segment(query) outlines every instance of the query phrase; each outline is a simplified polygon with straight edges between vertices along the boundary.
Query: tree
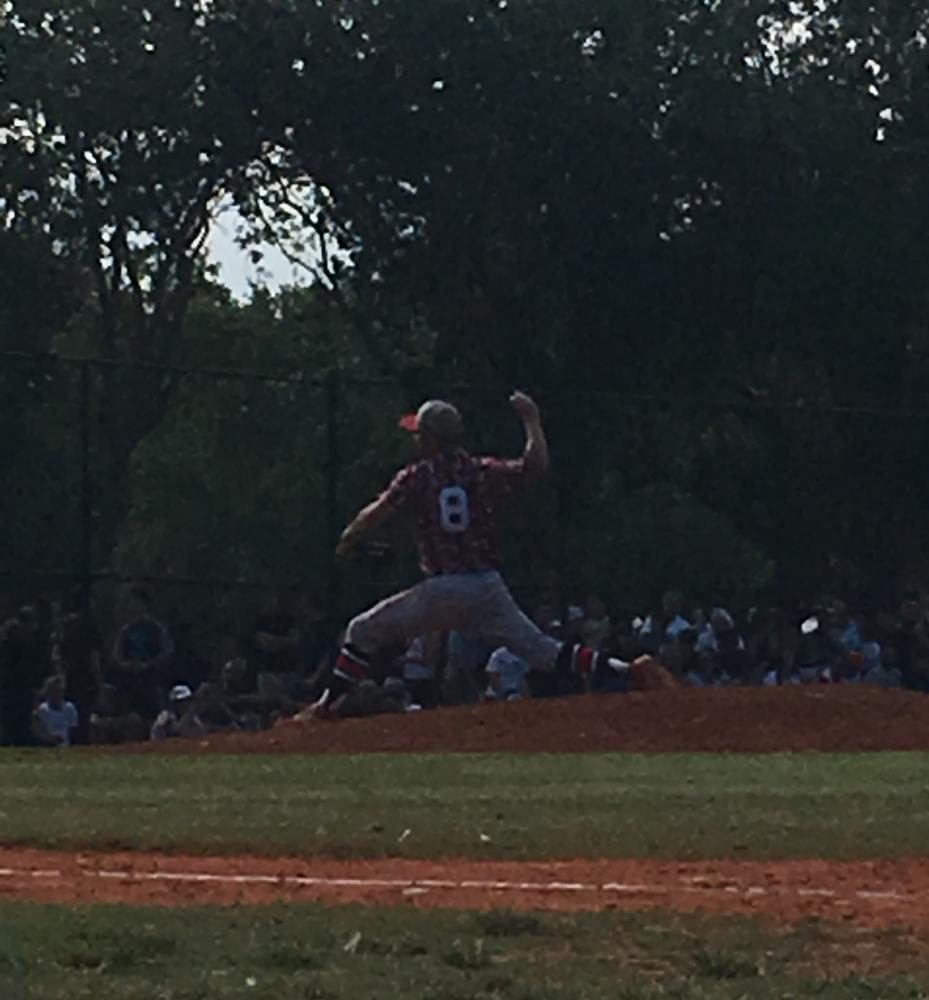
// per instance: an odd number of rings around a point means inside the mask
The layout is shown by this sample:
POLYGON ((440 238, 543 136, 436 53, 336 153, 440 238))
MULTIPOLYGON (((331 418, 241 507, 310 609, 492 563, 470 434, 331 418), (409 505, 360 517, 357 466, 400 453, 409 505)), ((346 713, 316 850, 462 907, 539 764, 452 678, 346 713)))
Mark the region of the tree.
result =
MULTIPOLYGON (((93 388, 105 402, 99 473, 113 493, 101 535, 105 557, 128 502, 130 458, 164 461, 165 414, 190 403, 171 366, 227 347, 237 357, 393 380, 384 395, 392 408, 465 384, 478 440, 489 438, 504 394, 515 382, 538 392, 551 419, 557 468, 563 569, 580 581, 593 523, 602 539, 601 579, 612 562, 662 546, 662 573, 682 580, 704 571, 705 539, 732 536, 732 559, 705 569, 706 587, 759 584, 775 562, 784 595, 899 573, 903 552, 924 549, 926 420, 883 417, 888 410, 916 412, 927 384, 926 142, 929 135, 924 68, 929 5, 819 1, 805 6, 753 0, 730 4, 635 0, 619 5, 548 0, 446 0, 414 7, 396 0, 218 0, 148 9, 139 0, 87 0, 65 10, 20 1, 3 28, 9 101, 1 122, 3 230, 91 281, 91 329, 74 345, 152 366, 131 374, 107 367, 93 388), (250 312, 212 299, 199 256, 213 198, 230 194, 262 236, 284 235, 313 278, 313 292, 257 297, 250 312)), ((208 449, 210 420, 231 401, 220 393, 195 405, 195 433, 166 439, 208 449)), ((341 413, 360 443, 377 415, 371 400, 346 397, 341 413)), ((365 458, 349 473, 358 491, 376 463, 365 458)))
MULTIPOLYGON (((63 6, 34 0, 17 0, 0 28, 0 44, 6 54, 5 102, 0 117, 4 164, 0 201, 2 230, 22 248, 37 240, 49 246, 64 270, 79 267, 86 277, 88 316, 84 329, 62 330, 54 345, 61 349, 158 366, 175 364, 184 360, 184 322, 194 291, 204 284, 202 249, 209 230, 212 202, 256 154, 257 136, 247 121, 229 121, 223 93, 216 80, 219 58, 209 36, 209 4, 188 0, 153 6, 137 0, 88 0, 63 6)), ((127 500, 126 477, 133 450, 160 421, 177 384, 169 369, 128 369, 107 365, 94 369, 94 394, 106 403, 95 415, 95 463, 99 482, 107 484, 95 497, 99 563, 105 564, 127 500)), ((42 351, 48 344, 40 341, 28 346, 42 351)))
MULTIPOLYGON (((605 8, 592 2, 436 3, 425 8, 374 0, 299 7, 253 2, 218 30, 248 35, 258 19, 269 25, 255 74, 243 78, 243 106, 259 105, 273 151, 262 164, 269 183, 317 191, 314 207, 341 241, 346 266, 331 276, 342 297, 363 305, 379 349, 391 344, 391 316, 410 308, 431 333, 437 384, 463 377, 493 396, 520 380, 548 395, 561 431, 560 463, 582 496, 614 461, 627 469, 619 491, 684 475, 677 485, 730 520, 783 564, 782 589, 833 579, 837 558, 858 548, 861 566, 881 561, 877 538, 863 550, 854 540, 879 507, 886 517, 905 491, 915 512, 925 495, 922 478, 906 456, 921 440, 922 430, 877 456, 887 429, 863 428, 859 444, 877 462, 864 500, 856 498, 855 451, 844 438, 836 410, 868 402, 885 408, 915 399, 912 345, 926 325, 924 233, 925 177, 916 164, 923 139, 926 5, 816 3, 809 10, 758 0, 733 5, 637 2, 605 8), (633 413, 646 439, 635 461, 615 450, 615 408, 598 419, 588 401, 591 388, 665 399, 679 415, 633 413), (732 418, 760 450, 754 483, 740 473, 738 448, 712 456, 704 445, 732 418), (672 472, 674 449, 697 447, 692 469, 672 472), (811 433, 834 452, 809 462, 804 443, 811 433), (690 396, 730 404, 687 409, 690 396), (893 327, 877 346, 873 330, 893 327), (833 523, 838 501, 845 524, 833 523)), ((923 530, 917 520, 895 518, 894 549, 923 530)), ((690 570, 686 535, 668 540, 683 553, 678 572, 690 570)))

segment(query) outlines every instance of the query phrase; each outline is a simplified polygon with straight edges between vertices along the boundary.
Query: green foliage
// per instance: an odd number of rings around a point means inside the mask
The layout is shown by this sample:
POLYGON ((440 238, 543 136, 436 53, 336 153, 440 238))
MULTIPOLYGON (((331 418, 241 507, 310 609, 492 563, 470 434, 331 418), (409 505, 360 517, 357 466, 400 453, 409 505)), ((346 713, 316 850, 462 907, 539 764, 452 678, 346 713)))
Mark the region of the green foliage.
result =
MULTIPOLYGON (((633 465, 650 484, 671 478, 686 508, 712 511, 682 530, 651 531, 641 546, 670 552, 668 578, 691 580, 697 589, 771 586, 775 558, 782 593, 859 584, 866 574, 894 574, 881 554, 910 546, 924 531, 916 510, 926 499, 924 476, 912 457, 924 451, 926 421, 912 422, 899 436, 886 426, 856 427, 852 437, 834 406, 919 407, 925 381, 925 213, 925 178, 913 154, 926 137, 923 112, 926 7, 826 5, 805 17, 762 0, 738 5, 549 3, 433 4, 425 11, 397 3, 347 3, 301 8, 301 33, 276 20, 274 105, 262 104, 265 121, 283 118, 275 185, 325 179, 318 201, 352 264, 340 278, 367 316, 413 300, 435 334, 434 363, 497 395, 520 380, 550 396, 555 421, 568 422, 573 409, 584 429, 562 440, 555 457, 572 491, 588 494, 607 471, 633 465), (629 405, 652 462, 610 448, 609 430, 591 420, 590 387, 625 393, 730 400, 729 422, 757 456, 751 478, 741 463, 743 447, 694 448, 695 475, 682 482, 644 405, 629 405), (714 521, 738 532, 733 556, 706 571, 691 541, 714 521), (813 408, 786 427, 738 413, 739 401, 813 408), (318 86, 321 71, 337 84, 337 108, 318 86), (802 453, 808 439, 821 443, 811 464, 802 453)), ((712 434, 717 417, 683 406, 671 450, 679 455, 712 434)), ((622 493, 588 514, 591 534, 624 499, 622 493)), ((616 563, 632 531, 621 528, 602 539, 616 563)))
MULTIPOLYGON (((888 589, 925 570, 928 420, 875 417, 884 410, 920 411, 929 379, 926 140, 928 4, 823 2, 803 9, 766 0, 737 3, 447 0, 417 6, 397 0, 224 0, 148 5, 142 0, 87 0, 56 10, 37 0, 16 0, 0 25, 5 97, 0 114, 0 346, 114 356, 144 362, 390 377, 392 386, 349 390, 338 407, 342 470, 339 518, 379 486, 402 449, 391 428, 398 408, 459 385, 478 440, 501 446, 498 402, 517 383, 540 394, 550 420, 558 482, 512 538, 521 571, 529 579, 555 566, 571 588, 594 587, 640 603, 667 585, 684 584, 697 595, 805 597, 824 587, 888 589), (237 305, 211 284, 202 257, 214 205, 231 197, 252 225, 251 239, 274 238, 305 264, 314 286, 237 305)), ((95 566, 135 573, 256 577, 329 564, 318 402, 306 386, 263 387, 181 378, 169 370, 103 368, 92 377, 95 566)), ((73 401, 49 388, 28 391, 7 371, 0 444, 22 489, 2 512, 21 538, 43 537, 52 562, 75 565, 74 532, 55 519, 74 508, 73 401)), ((8 565, 31 562, 18 544, 8 565)))

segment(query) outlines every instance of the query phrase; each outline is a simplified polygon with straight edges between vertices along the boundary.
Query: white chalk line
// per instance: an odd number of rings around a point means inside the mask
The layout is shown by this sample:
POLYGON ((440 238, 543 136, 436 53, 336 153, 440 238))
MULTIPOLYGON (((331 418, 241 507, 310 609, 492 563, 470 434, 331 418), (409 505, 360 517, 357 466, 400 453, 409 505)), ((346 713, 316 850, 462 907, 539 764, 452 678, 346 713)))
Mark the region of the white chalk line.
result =
POLYGON ((610 882, 597 883, 551 881, 547 882, 492 880, 409 879, 366 877, 338 877, 157 871, 151 872, 80 867, 76 872, 66 873, 60 870, 0 868, 0 879, 29 878, 37 880, 61 879, 75 874, 83 878, 143 883, 156 882, 198 884, 211 883, 233 885, 275 885, 284 887, 373 889, 400 890, 408 894, 426 893, 431 890, 453 891, 534 892, 542 894, 579 893, 655 896, 675 894, 718 895, 722 893, 753 898, 768 896, 870 901, 916 901, 918 895, 890 890, 855 890, 843 896, 835 890, 811 887, 769 886, 741 886, 734 884, 692 884, 709 880, 682 877, 678 885, 610 882))

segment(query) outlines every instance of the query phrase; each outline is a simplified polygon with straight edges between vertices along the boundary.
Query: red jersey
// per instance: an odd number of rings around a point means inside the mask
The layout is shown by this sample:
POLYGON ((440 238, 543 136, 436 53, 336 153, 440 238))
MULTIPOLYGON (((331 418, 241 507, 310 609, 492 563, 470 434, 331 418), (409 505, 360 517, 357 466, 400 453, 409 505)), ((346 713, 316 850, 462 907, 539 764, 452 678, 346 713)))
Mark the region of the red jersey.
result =
POLYGON ((473 456, 462 449, 451 453, 423 459, 406 467, 397 474, 381 498, 390 507, 413 511, 417 520, 417 535, 421 568, 426 575, 468 573, 500 569, 502 560, 497 540, 497 513, 500 503, 527 474, 524 459, 510 460, 473 456))

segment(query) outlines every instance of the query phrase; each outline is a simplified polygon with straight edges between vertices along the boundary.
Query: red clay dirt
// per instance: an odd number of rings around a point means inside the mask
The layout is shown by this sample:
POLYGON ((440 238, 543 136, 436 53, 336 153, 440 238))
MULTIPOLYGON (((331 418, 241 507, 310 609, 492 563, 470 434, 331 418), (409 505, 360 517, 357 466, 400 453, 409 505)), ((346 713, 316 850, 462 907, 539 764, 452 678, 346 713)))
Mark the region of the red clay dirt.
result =
POLYGON ((929 929, 929 859, 857 862, 796 861, 755 863, 744 861, 675 862, 642 860, 531 862, 422 861, 402 859, 349 861, 321 858, 202 857, 135 853, 58 852, 0 847, 0 899, 71 903, 128 903, 165 906, 265 904, 275 902, 322 902, 488 909, 497 907, 548 911, 662 908, 688 912, 767 916, 788 924, 816 917, 871 928, 903 927, 925 932, 929 929))
MULTIPOLYGON (((62 853, 0 847, 0 898, 72 902, 127 902, 173 906, 313 901, 486 909, 495 907, 548 910, 661 909, 767 916, 789 923, 816 917, 869 927, 909 927, 929 934, 929 858, 854 862, 800 861, 762 863, 731 860, 690 863, 644 860, 533 862, 295 859, 244 857, 209 858, 139 854, 62 853)), ((449 752, 734 751, 738 752, 929 750, 929 696, 854 686, 767 689, 677 690, 449 709, 342 721, 283 725, 268 732, 215 735, 206 739, 110 748, 106 752, 242 753, 449 752)))
POLYGON ((929 697, 917 693, 855 685, 770 688, 685 689, 485 705, 327 722, 286 723, 266 732, 214 735, 202 741, 182 741, 111 748, 106 752, 210 753, 483 752, 703 751, 726 752, 929 750, 929 697))

